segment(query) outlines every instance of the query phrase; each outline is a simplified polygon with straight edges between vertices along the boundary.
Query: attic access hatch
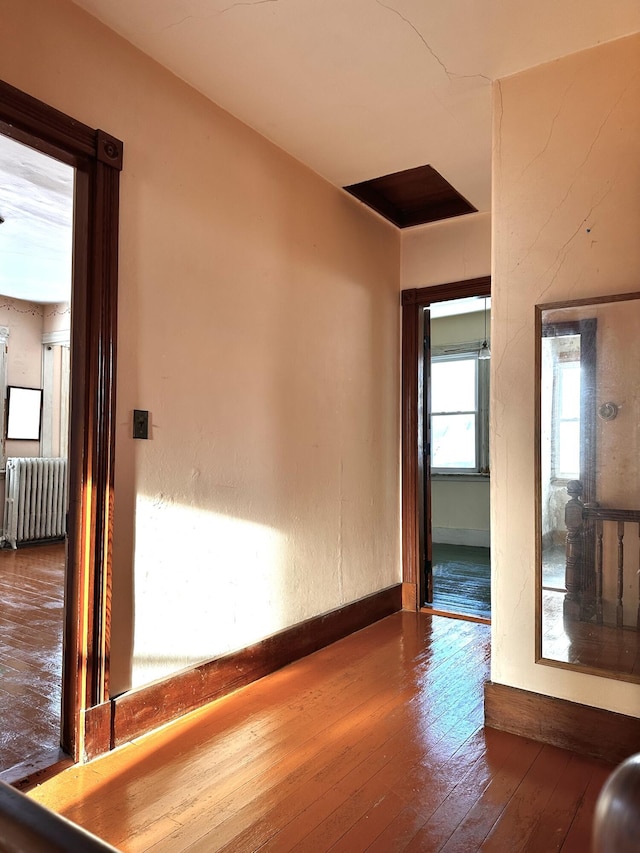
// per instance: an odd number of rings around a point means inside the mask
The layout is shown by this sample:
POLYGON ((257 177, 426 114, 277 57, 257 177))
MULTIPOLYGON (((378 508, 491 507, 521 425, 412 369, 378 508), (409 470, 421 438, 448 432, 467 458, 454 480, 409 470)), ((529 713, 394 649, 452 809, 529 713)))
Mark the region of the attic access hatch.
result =
POLYGON ((476 212, 476 208, 472 205, 441 175, 429 164, 344 187, 345 190, 398 227, 403 228, 476 212))

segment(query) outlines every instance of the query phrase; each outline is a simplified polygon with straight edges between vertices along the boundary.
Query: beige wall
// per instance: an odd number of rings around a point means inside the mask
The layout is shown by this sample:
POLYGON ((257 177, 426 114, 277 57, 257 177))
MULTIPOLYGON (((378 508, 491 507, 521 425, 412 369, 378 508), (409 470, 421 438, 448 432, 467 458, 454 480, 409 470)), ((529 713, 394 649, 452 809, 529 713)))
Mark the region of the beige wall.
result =
POLYGON ((458 217, 405 230, 402 236, 402 289, 419 288, 490 275, 491 271, 491 216, 487 212, 458 217))
MULTIPOLYGON (((55 336, 56 342, 46 345, 50 356, 45 353, 43 387, 47 387, 47 359, 51 357, 51 410, 49 415, 51 435, 50 452, 52 456, 66 456, 68 427, 69 365, 69 350, 71 318, 70 302, 63 302, 44 305, 43 333, 55 336), (63 346, 56 341, 63 341, 63 346)), ((46 439, 42 443, 42 455, 47 455, 46 439)), ((44 428, 46 414, 42 415, 44 428)), ((45 390, 44 400, 46 404, 47 394, 45 390)))
MULTIPOLYGON (((448 344, 456 344, 483 341, 485 334, 485 327, 488 341, 490 341, 490 329, 491 317, 490 306, 486 312, 486 320, 484 311, 475 311, 470 313, 431 318, 431 343, 432 347, 446 346, 448 344)), ((480 308, 485 302, 479 301, 480 308)))
MULTIPOLYGON (((42 388, 42 351, 43 305, 16 299, 5 296, 0 296, 0 325, 8 327, 9 333, 7 348, 6 375, 7 385, 11 385, 35 388, 42 388)), ((5 440, 5 457, 23 456, 27 457, 38 456, 40 452, 40 442, 34 441, 5 440)), ((5 424, 2 429, 5 435, 5 424)))
POLYGON ((0 296, 0 324, 9 328, 9 338, 7 348, 7 384, 35 388, 41 387, 43 313, 43 305, 15 299, 5 296, 0 296))
POLYGON ((586 51, 498 82, 494 90, 494 239, 492 369, 493 468, 492 473, 493 564, 492 677, 495 681, 637 716, 640 708, 640 687, 534 664, 535 567, 534 562, 534 305, 538 303, 637 290, 640 265, 640 109, 640 35, 586 51))
POLYGON ((67 331, 70 336, 71 320, 71 310, 69 302, 55 303, 43 305, 43 333, 50 333, 56 332, 61 335, 67 331))
POLYGON ((0 34, 0 77, 94 127, 101 127, 125 141, 124 171, 122 176, 112 655, 112 693, 245 644, 399 581, 399 352, 398 307, 400 241, 397 231, 160 68, 66 0, 4 1, 0 34), (151 410, 150 441, 131 439, 132 409, 151 410))
POLYGON ((468 481, 455 481, 440 479, 435 476, 432 482, 432 525, 433 541, 437 542, 490 547, 490 488, 488 480, 468 481))

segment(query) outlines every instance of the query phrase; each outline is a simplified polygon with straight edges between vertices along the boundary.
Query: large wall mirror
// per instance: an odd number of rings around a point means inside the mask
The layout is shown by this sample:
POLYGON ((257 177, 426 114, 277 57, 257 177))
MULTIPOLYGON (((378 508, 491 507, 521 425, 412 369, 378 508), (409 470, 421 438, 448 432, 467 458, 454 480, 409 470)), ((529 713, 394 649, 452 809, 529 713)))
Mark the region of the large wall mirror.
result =
POLYGON ((537 588, 537 661, 640 683, 640 477, 640 293, 536 306, 536 316, 537 588))

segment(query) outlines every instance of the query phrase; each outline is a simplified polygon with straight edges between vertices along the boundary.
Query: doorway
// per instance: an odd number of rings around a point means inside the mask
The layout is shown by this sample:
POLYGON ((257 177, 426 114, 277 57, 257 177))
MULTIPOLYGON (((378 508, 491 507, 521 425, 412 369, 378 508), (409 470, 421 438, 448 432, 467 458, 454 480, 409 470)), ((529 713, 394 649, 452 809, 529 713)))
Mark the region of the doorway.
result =
POLYGON ((422 420, 422 445, 431 451, 426 455, 422 488, 431 492, 422 505, 431 509, 423 514, 420 524, 430 527, 430 536, 424 533, 424 605, 434 611, 486 620, 490 619, 489 404, 490 358, 490 297, 469 297, 433 302, 422 308, 424 416, 422 420), (429 539, 431 543, 431 556, 426 552, 429 539))
MULTIPOLYGON (((491 278, 485 277, 424 288, 404 291, 402 295, 402 514, 403 606, 488 622, 487 611, 463 612, 459 594, 461 586, 469 590, 468 561, 475 572, 477 562, 473 553, 459 549, 488 548, 489 526, 470 523, 471 510, 478 510, 478 496, 466 496, 467 506, 452 492, 465 484, 483 486, 485 497, 479 499, 486 518, 489 474, 488 451, 488 388, 478 391, 480 353, 486 338, 489 351, 490 325, 483 301, 491 296, 491 278), (459 370, 472 372, 473 404, 448 404, 443 396, 433 399, 431 344, 431 306, 468 299, 481 319, 482 335, 459 335, 456 341, 440 341, 434 355, 441 360, 436 372, 440 387, 457 389, 462 379, 448 375, 459 370), (459 598, 441 609, 434 605, 436 571, 434 558, 455 570, 451 585, 459 598), (454 525, 446 507, 447 502, 463 512, 464 524, 454 525), (433 489, 433 462, 438 462, 438 489, 433 489), (450 542, 437 540, 451 538, 452 529, 465 530, 450 542), (470 442, 460 438, 465 434, 474 436, 470 442), (436 506, 439 490, 444 501, 436 506), (487 333, 483 329, 487 316, 487 333), (433 403, 441 407, 436 412, 433 403)), ((486 579, 489 560, 485 549, 482 554, 486 579)), ((444 571, 440 571, 440 589, 444 596, 444 571)), ((482 595, 488 605, 489 589, 482 595)))
MULTIPOLYGON (((42 423, 37 439, 42 449, 61 454, 68 434, 68 497, 65 516, 66 542, 62 571, 64 578, 64 613, 62 623, 61 699, 55 701, 59 716, 58 746, 74 762, 110 749, 108 687, 111 520, 112 516, 115 391, 115 364, 119 173, 122 167, 122 143, 100 130, 93 129, 0 81, 0 134, 73 170, 72 262, 72 290, 69 340, 71 384, 66 401, 58 400, 58 413, 67 406, 69 431, 52 422, 42 423)), ((58 340, 60 329, 47 330, 54 336, 40 342, 51 349, 41 353, 40 395, 57 395, 46 379, 61 372, 65 356, 54 357, 54 348, 64 343, 58 340)), ((52 756, 45 757, 45 765, 25 765, 30 756, 22 755, 23 761, 2 775, 5 781, 18 782, 43 769, 52 756)), ((42 576, 32 583, 41 594, 47 583, 42 576)), ((60 609, 60 602, 51 598, 42 609, 60 609)), ((60 572, 60 545, 54 558, 60 572)), ((31 382, 28 396, 38 391, 31 382)), ((8 443, 5 420, 3 438, 8 443)))
POLYGON ((74 185, 74 168, 29 146, 0 133, 0 474, 0 625, 0 718, 4 721, 0 744, 0 772, 12 772, 15 767, 36 769, 59 759, 62 698, 62 657, 67 496, 67 467, 74 185))

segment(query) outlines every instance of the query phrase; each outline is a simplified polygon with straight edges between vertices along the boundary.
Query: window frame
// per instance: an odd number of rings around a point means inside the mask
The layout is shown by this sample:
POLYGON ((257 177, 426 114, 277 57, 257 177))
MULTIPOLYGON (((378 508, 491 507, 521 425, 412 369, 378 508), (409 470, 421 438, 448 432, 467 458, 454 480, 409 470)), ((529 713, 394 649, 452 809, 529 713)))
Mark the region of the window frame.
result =
MULTIPOLYGON (((561 448, 561 424, 568 422, 574 422, 578 424, 579 435, 582 429, 582 412, 579 411, 578 415, 572 418, 563 418, 561 414, 562 410, 562 403, 561 399, 563 378, 563 370, 569 367, 580 370, 580 357, 565 360, 557 359, 554 365, 554 370, 552 406, 552 414, 553 430, 551 450, 551 477, 553 483, 565 483, 575 479, 580 479, 580 449, 578 461, 578 470, 574 472, 564 472, 560 470, 561 448)), ((580 381, 582 384, 582 378, 580 374, 580 381)))
MULTIPOLYGON (((482 346, 482 341, 471 341, 459 345, 431 346, 431 364, 438 362, 472 360, 475 365, 475 408, 473 412, 475 419, 475 466, 467 468, 441 467, 435 466, 432 459, 431 472, 432 478, 488 477, 490 473, 489 444, 489 409, 490 359, 479 359, 479 353, 482 346)), ((444 412, 432 410, 430 410, 432 443, 433 441, 433 417, 438 415, 455 414, 471 414, 471 410, 444 412)))

